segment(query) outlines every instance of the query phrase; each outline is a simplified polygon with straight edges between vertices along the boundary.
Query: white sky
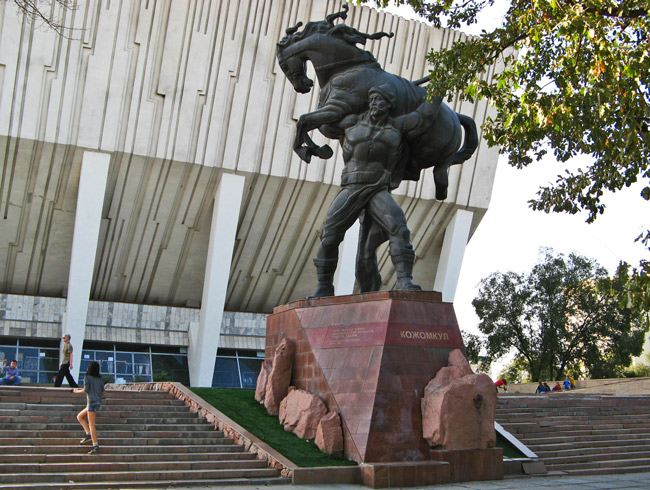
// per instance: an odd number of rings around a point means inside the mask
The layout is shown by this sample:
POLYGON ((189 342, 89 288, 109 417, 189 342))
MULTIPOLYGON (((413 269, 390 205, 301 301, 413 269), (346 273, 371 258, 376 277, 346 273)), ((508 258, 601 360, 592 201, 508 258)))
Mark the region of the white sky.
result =
MULTIPOLYGON (((648 251, 634 240, 643 230, 650 227, 650 203, 639 196, 641 184, 605 197, 606 211, 592 224, 585 223, 586 215, 548 214, 532 211, 526 202, 534 197, 539 186, 554 182, 565 167, 550 156, 520 171, 509 166, 505 156, 500 157, 491 202, 487 213, 467 247, 454 303, 459 323, 462 330, 478 333, 478 321, 471 303, 477 294, 479 281, 495 271, 529 272, 537 261, 540 247, 552 247, 555 251, 567 254, 574 251, 596 260, 612 274, 621 259, 635 265, 642 258, 648 258, 648 251)), ((490 30, 498 24, 501 14, 497 9, 484 14, 482 22, 465 31, 471 34, 477 34, 483 29, 490 30)), ((420 20, 407 5, 397 8, 389 6, 388 11, 407 18, 420 20)), ((589 160, 588 156, 571 164, 585 166, 589 160)), ((502 9, 507 3, 497 0, 502 9)))

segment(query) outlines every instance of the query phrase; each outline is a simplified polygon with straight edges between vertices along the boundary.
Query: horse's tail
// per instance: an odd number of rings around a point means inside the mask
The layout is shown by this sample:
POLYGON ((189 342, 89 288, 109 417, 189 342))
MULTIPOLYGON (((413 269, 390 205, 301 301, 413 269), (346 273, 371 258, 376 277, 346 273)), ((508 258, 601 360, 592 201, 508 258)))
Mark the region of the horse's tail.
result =
POLYGON ((450 165, 458 164, 462 163, 470 158, 478 147, 478 134, 475 121, 470 117, 462 114, 456 113, 460 123, 465 131, 465 136, 463 145, 451 158, 450 165))

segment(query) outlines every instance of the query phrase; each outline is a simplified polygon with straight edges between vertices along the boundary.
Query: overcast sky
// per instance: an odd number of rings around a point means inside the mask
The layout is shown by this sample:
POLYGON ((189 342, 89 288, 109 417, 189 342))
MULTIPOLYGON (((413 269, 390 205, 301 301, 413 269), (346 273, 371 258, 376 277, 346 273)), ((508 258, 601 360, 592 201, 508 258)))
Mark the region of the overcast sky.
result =
MULTIPOLYGON (((477 333, 478 319, 470 302, 477 296, 479 281, 493 272, 510 270, 518 272, 529 272, 537 261, 540 247, 552 247, 555 251, 567 254, 573 252, 595 259, 612 273, 621 259, 635 265, 642 258, 648 258, 648 250, 634 240, 642 231, 650 226, 650 203, 639 196, 641 185, 605 196, 606 210, 593 224, 585 224, 586 215, 547 214, 530 210, 526 201, 535 197, 539 186, 554 182, 565 167, 550 156, 521 171, 510 167, 505 156, 500 157, 491 202, 487 213, 467 247, 454 303, 461 329, 477 333)), ((465 31, 475 35, 483 29, 491 30, 499 23, 506 2, 497 0, 497 5, 494 10, 483 15, 481 23, 465 31)), ((423 20, 415 15, 410 7, 403 6, 399 8, 391 7, 389 11, 410 19, 423 20)), ((571 162, 572 166, 584 166, 590 162, 588 156, 571 162)))

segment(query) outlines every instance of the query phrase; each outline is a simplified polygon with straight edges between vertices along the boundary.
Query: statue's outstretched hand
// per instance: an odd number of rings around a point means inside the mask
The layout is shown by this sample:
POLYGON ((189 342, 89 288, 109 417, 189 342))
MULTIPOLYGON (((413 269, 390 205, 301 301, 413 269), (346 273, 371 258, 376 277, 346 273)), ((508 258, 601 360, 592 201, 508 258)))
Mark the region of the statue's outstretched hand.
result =
POLYGON ((332 157, 333 155, 333 151, 329 145, 325 144, 325 145, 315 148, 317 149, 312 150, 314 155, 315 155, 323 159, 328 159, 332 157))
POLYGON ((302 146, 300 147, 294 149, 294 150, 299 157, 304 161, 309 164, 311 160, 312 153, 310 148, 306 146, 302 146))
POLYGON ((310 164, 312 155, 316 156, 323 159, 327 159, 333 156, 333 151, 329 145, 326 144, 322 146, 311 147, 307 146, 303 146, 295 149, 296 154, 304 161, 310 164))

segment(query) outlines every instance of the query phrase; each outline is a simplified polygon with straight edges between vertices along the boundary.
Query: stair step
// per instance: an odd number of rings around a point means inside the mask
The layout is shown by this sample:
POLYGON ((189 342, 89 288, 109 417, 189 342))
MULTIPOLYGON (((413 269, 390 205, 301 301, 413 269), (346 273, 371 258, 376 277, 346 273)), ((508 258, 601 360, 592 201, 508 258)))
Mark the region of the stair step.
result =
MULTIPOLYGON (((190 438, 201 438, 205 437, 214 438, 225 438, 223 432, 216 431, 209 426, 200 431, 201 428, 185 431, 176 429, 172 427, 166 430, 162 429, 144 429, 136 430, 130 427, 122 427, 121 430, 103 430, 98 426, 97 428, 99 436, 103 439, 122 438, 190 438)), ((71 439, 78 440, 85 434, 79 425, 76 429, 70 430, 60 430, 52 428, 40 430, 17 430, 13 431, 5 430, 0 430, 0 440, 5 439, 10 440, 17 437, 26 438, 40 438, 45 439, 52 438, 71 439)))
POLYGON ((650 464, 642 466, 625 466, 613 468, 597 468, 575 469, 570 471, 569 474, 572 476, 602 475, 608 475, 624 473, 649 472, 650 470, 650 464))
POLYGON ((30 474, 12 473, 0 474, 0 483, 6 484, 25 483, 54 483, 58 482, 63 483, 72 481, 76 483, 94 481, 109 482, 147 479, 151 481, 162 480, 193 480, 231 478, 247 478, 274 477, 280 475, 277 470, 270 468, 251 468, 249 469, 211 469, 189 470, 169 470, 155 471, 143 470, 136 472, 99 471, 91 473, 75 472, 53 473, 34 473, 30 474))
MULTIPOLYGON (((176 437, 140 437, 112 438, 104 437, 99 433, 99 439, 101 444, 112 445, 176 445, 181 438, 184 443, 192 445, 207 444, 230 444, 234 441, 228 438, 220 437, 215 437, 209 434, 204 437, 200 437, 193 435, 184 438, 176 437)), ((63 446, 70 445, 77 446, 80 440, 79 436, 72 438, 40 438, 36 437, 14 438, 4 438, 0 439, 0 447, 8 445, 13 446, 21 444, 37 446, 42 445, 52 446, 57 445, 63 446)))
POLYGON ((638 459, 646 459, 650 462, 650 450, 646 451, 640 451, 618 452, 613 453, 609 451, 598 453, 584 454, 584 453, 571 456, 566 455, 553 457, 545 457, 543 462, 547 465, 566 464, 603 461, 615 460, 638 459))
MULTIPOLYGON (((27 404, 14 403, 1 405, 3 410, 18 411, 19 414, 28 416, 33 415, 40 415, 44 416, 51 415, 75 415, 86 406, 86 402, 74 405, 70 404, 62 405, 51 405, 27 404)), ((171 405, 167 406, 158 405, 149 407, 148 405, 144 407, 136 405, 131 406, 123 405, 119 405, 103 404, 100 413, 110 415, 120 414, 124 412, 130 413, 136 416, 151 416, 151 413, 163 413, 168 414, 173 413, 175 417, 182 413, 187 413, 187 408, 184 406, 171 405)), ((0 415, 5 415, 1 411, 0 415)))
POLYGON ((619 440, 591 441, 578 441, 547 444, 525 444, 535 452, 544 450, 548 448, 568 449, 575 448, 602 448, 624 446, 644 446, 648 444, 648 439, 644 438, 643 439, 631 440, 633 439, 619 440))
POLYGON ((76 483, 72 482, 62 483, 16 483, 8 485, 4 485, 0 483, 0 489, 15 490, 26 488, 30 490, 105 489, 113 489, 117 488, 124 489, 130 488, 139 489, 163 488, 174 487, 193 487, 198 486, 202 487, 223 486, 248 486, 262 487, 272 485, 291 485, 291 479, 279 477, 236 478, 210 479, 180 480, 160 480, 150 481, 150 480, 102 482, 88 482, 76 483))
MULTIPOLYGON (((142 424, 154 424, 158 423, 167 424, 173 424, 180 423, 184 424, 193 423, 205 423, 205 419, 189 412, 179 412, 172 415, 151 417, 146 414, 137 414, 133 415, 124 413, 119 411, 109 411, 102 408, 97 423, 127 423, 131 421, 142 424)), ((26 411, 12 410, 5 412, 12 415, 2 415, 3 410, 0 408, 0 422, 17 422, 20 420, 32 422, 73 423, 78 423, 76 416, 79 411, 72 411, 68 414, 47 414, 47 411, 43 410, 44 413, 36 415, 26 411)))
MULTIPOLYGON (((548 449, 540 449, 535 453, 546 462, 546 458, 561 457, 571 457, 575 456, 609 454, 612 452, 612 447, 608 446, 603 447, 579 448, 560 449, 552 447, 548 449)), ((618 446, 615 447, 616 453, 631 452, 637 452, 650 451, 650 443, 644 445, 618 446)))
MULTIPOLYGON (((187 421, 163 424, 158 421, 150 424, 131 421, 124 419, 123 423, 96 423, 98 432, 105 433, 109 431, 144 431, 148 430, 159 431, 169 430, 172 426, 176 431, 187 432, 193 432, 210 430, 214 430, 212 425, 204 421, 195 421, 192 424, 187 421)), ((51 430, 73 432, 75 436, 81 429, 79 423, 65 422, 48 423, 46 422, 33 422, 23 423, 17 422, 15 423, 0 423, 0 433, 10 432, 17 433, 51 430)))
POLYGON ((589 435, 583 435, 567 436, 563 435, 535 437, 532 434, 521 439, 523 443, 531 446, 538 445, 561 443, 576 442, 580 443, 625 440, 648 439, 648 435, 643 433, 626 433, 619 434, 589 435))
MULTIPOLYGON (((95 472, 132 472, 155 471, 169 471, 170 466, 169 462, 163 461, 130 462, 110 461, 99 461, 95 459, 95 455, 87 456, 80 461, 53 463, 48 462, 40 463, 11 463, 12 473, 66 473, 79 472, 84 473, 95 472)), ((257 459, 241 460, 230 460, 214 461, 208 460, 198 460, 178 461, 174 463, 174 471, 238 469, 268 468, 266 461, 257 459)))
MULTIPOLYGON (((248 460, 254 460, 258 457, 254 453, 240 451, 224 452, 190 452, 182 453, 176 452, 164 453, 160 452, 156 453, 136 453, 130 452, 121 454, 113 452, 109 453, 106 446, 102 446, 101 452, 92 456, 93 461, 104 462, 141 462, 150 461, 154 462, 167 461, 200 461, 204 460, 215 461, 248 460)), ((45 453, 39 454, 12 454, 12 463, 70 463, 86 461, 88 456, 84 450, 83 454, 49 454, 45 453)))
POLYGON ((612 468, 634 467, 639 466, 650 466, 650 458, 632 458, 630 459, 615 459, 603 461, 595 461, 575 463, 564 463, 547 465, 548 469, 563 471, 571 471, 575 469, 589 469, 612 468))
MULTIPOLYGON (((224 452, 238 452, 243 451, 242 445, 228 444, 217 445, 213 444, 206 445, 202 444, 177 444, 182 441, 177 441, 176 445, 128 445, 112 446, 102 442, 101 449, 103 454, 129 454, 152 453, 192 453, 213 452, 217 453, 224 452)), ((78 444, 65 446, 61 445, 44 445, 40 446, 30 445, 2 446, 5 454, 86 454, 89 448, 78 444)))

